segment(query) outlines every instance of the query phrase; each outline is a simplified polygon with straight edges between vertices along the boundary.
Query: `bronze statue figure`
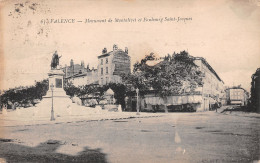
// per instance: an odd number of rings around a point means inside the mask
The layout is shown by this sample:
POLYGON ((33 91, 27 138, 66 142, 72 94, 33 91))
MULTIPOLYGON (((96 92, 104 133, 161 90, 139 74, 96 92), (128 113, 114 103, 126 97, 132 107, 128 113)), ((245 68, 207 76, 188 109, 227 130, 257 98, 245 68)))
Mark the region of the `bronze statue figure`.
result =
POLYGON ((51 65, 51 69, 57 69, 57 67, 59 64, 59 58, 61 58, 61 56, 58 56, 57 52, 56 50, 52 57, 51 65))

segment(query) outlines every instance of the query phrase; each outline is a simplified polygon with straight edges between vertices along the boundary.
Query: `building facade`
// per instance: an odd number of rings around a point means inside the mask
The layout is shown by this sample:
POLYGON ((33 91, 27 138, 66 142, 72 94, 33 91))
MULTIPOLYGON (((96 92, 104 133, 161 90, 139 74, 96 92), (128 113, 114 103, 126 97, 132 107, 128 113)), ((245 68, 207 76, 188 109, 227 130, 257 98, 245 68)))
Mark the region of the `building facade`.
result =
POLYGON ((80 86, 94 84, 104 85, 110 83, 121 83, 122 81, 120 75, 125 74, 130 74, 130 57, 128 54, 128 50, 126 47, 124 51, 122 49, 118 49, 117 45, 113 45, 113 51, 107 52, 106 48, 103 49, 102 54, 103 55, 98 56, 98 64, 97 69, 91 68, 93 69, 90 69, 88 64, 86 68, 85 65, 83 61, 82 60, 81 64, 74 64, 73 60, 70 61, 70 66, 64 66, 63 70, 65 74, 65 82, 70 82, 75 86, 80 86))
MULTIPOLYGON (((148 90, 145 92, 140 92, 140 100, 137 102, 141 109, 148 111, 152 111, 156 110, 157 111, 161 110, 174 111, 205 111, 213 109, 216 107, 216 104, 224 103, 225 98, 224 83, 218 75, 205 59, 200 57, 194 58, 194 62, 200 70, 204 75, 203 80, 203 85, 198 87, 193 93, 185 93, 168 96, 163 98, 156 95, 156 90, 148 90)), ((136 95, 134 91, 125 99, 126 103, 126 110, 135 110, 136 102, 137 104, 136 95)))
POLYGON ((200 71, 204 74, 203 81, 203 86, 198 88, 198 91, 200 91, 202 96, 202 100, 201 105, 199 109, 202 110, 210 110, 213 106, 213 105, 217 103, 223 105, 225 104, 225 94, 224 83, 215 71, 204 58, 200 57, 195 57, 194 63, 199 67, 200 71))
POLYGON ((74 74, 73 76, 68 76, 70 77, 65 78, 67 82, 72 83, 73 85, 77 87, 81 86, 94 84, 98 84, 98 74, 97 69, 94 69, 90 70, 90 68, 87 72, 74 74))
POLYGON ((260 69, 259 67, 253 75, 252 74, 251 90, 251 98, 250 96, 251 106, 249 106, 253 108, 249 108, 253 111, 257 111, 256 112, 260 113, 260 69))
POLYGON ((248 94, 246 90, 242 88, 238 87, 231 87, 233 88, 228 88, 226 89, 227 99, 227 104, 230 105, 239 105, 243 106, 247 105, 248 98, 248 94))
POLYGON ((107 49, 105 48, 103 49, 102 54, 103 55, 98 56, 98 77, 99 85, 104 85, 110 83, 121 83, 122 81, 120 75, 125 74, 130 74, 130 57, 128 54, 128 50, 126 47, 124 51, 122 49, 118 49, 117 45, 114 45, 113 47, 113 51, 107 52, 107 49))
POLYGON ((72 60, 71 58, 70 64, 69 66, 65 65, 64 69, 63 67, 62 69, 65 74, 65 79, 73 76, 77 74, 83 74, 87 72, 88 70, 89 72, 89 66, 85 67, 84 61, 81 61, 81 64, 74 64, 73 58, 72 60))

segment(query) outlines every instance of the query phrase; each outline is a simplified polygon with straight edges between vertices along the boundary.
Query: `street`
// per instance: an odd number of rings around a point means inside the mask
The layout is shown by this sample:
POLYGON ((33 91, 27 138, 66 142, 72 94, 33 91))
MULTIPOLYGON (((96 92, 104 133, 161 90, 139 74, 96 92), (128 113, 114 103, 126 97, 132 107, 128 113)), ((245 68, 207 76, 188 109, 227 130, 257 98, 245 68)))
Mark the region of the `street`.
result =
POLYGON ((140 118, 136 117, 110 120, 80 121, 45 124, 6 126, 1 125, 0 146, 0 162, 102 162, 184 162, 257 162, 260 158, 260 115, 255 113, 244 113, 238 114, 223 113, 212 111, 207 112, 185 113, 167 113, 169 114, 149 113, 152 116, 161 115, 156 117, 146 117, 140 118))

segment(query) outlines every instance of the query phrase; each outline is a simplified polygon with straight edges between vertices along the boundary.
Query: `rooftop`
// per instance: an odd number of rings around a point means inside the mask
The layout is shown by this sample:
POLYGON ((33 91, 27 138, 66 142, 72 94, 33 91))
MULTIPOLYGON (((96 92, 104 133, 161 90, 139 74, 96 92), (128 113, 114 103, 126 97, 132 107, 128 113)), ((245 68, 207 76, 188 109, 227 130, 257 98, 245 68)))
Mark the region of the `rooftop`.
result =
POLYGON ((215 71, 209 64, 209 63, 206 61, 207 60, 202 57, 194 57, 195 60, 201 60, 207 67, 217 78, 218 80, 223 82, 224 83, 223 79, 222 81, 221 79, 215 71))
POLYGON ((248 92, 243 88, 238 86, 235 86, 228 88, 225 90, 236 89, 241 89, 245 91, 243 92, 248 92))
POLYGON ((102 58, 112 55, 112 54, 121 53, 128 54, 126 52, 121 49, 119 49, 117 50, 111 51, 107 53, 101 54, 103 55, 98 56, 98 60, 100 58, 102 58))
POLYGON ((94 71, 94 72, 98 70, 97 69, 93 69, 87 72, 79 73, 78 73, 68 77, 66 77, 66 79, 73 78, 81 77, 84 76, 88 76, 88 73, 94 71))

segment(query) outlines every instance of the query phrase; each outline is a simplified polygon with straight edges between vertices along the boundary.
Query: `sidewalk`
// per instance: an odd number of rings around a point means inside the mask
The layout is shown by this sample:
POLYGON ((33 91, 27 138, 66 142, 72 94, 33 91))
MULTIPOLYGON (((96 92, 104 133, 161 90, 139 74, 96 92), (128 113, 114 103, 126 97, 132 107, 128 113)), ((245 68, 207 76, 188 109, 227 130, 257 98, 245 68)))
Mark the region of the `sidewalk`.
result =
POLYGON ((259 113, 251 112, 241 111, 235 110, 235 106, 230 105, 228 106, 224 106, 218 109, 218 113, 220 113, 226 115, 241 116, 245 117, 260 118, 260 114, 259 113), (226 110, 225 112, 225 109, 228 109, 228 111, 226 110))
POLYGON ((113 120, 117 120, 135 118, 141 118, 158 117, 166 115, 165 113, 146 113, 140 112, 140 115, 137 115, 136 112, 109 112, 106 110, 104 110, 97 112, 93 109, 92 108, 93 111, 87 113, 80 113, 71 115, 59 116, 55 116, 55 120, 54 121, 50 121, 51 114, 45 116, 39 117, 20 115, 22 114, 18 115, 17 116, 16 111, 11 111, 6 114, 0 114, 0 127, 22 126, 38 125, 51 124, 69 123, 78 122, 98 121, 113 120))
POLYGON ((217 109, 218 114, 219 113, 223 113, 222 112, 229 107, 231 106, 223 106, 217 109))

